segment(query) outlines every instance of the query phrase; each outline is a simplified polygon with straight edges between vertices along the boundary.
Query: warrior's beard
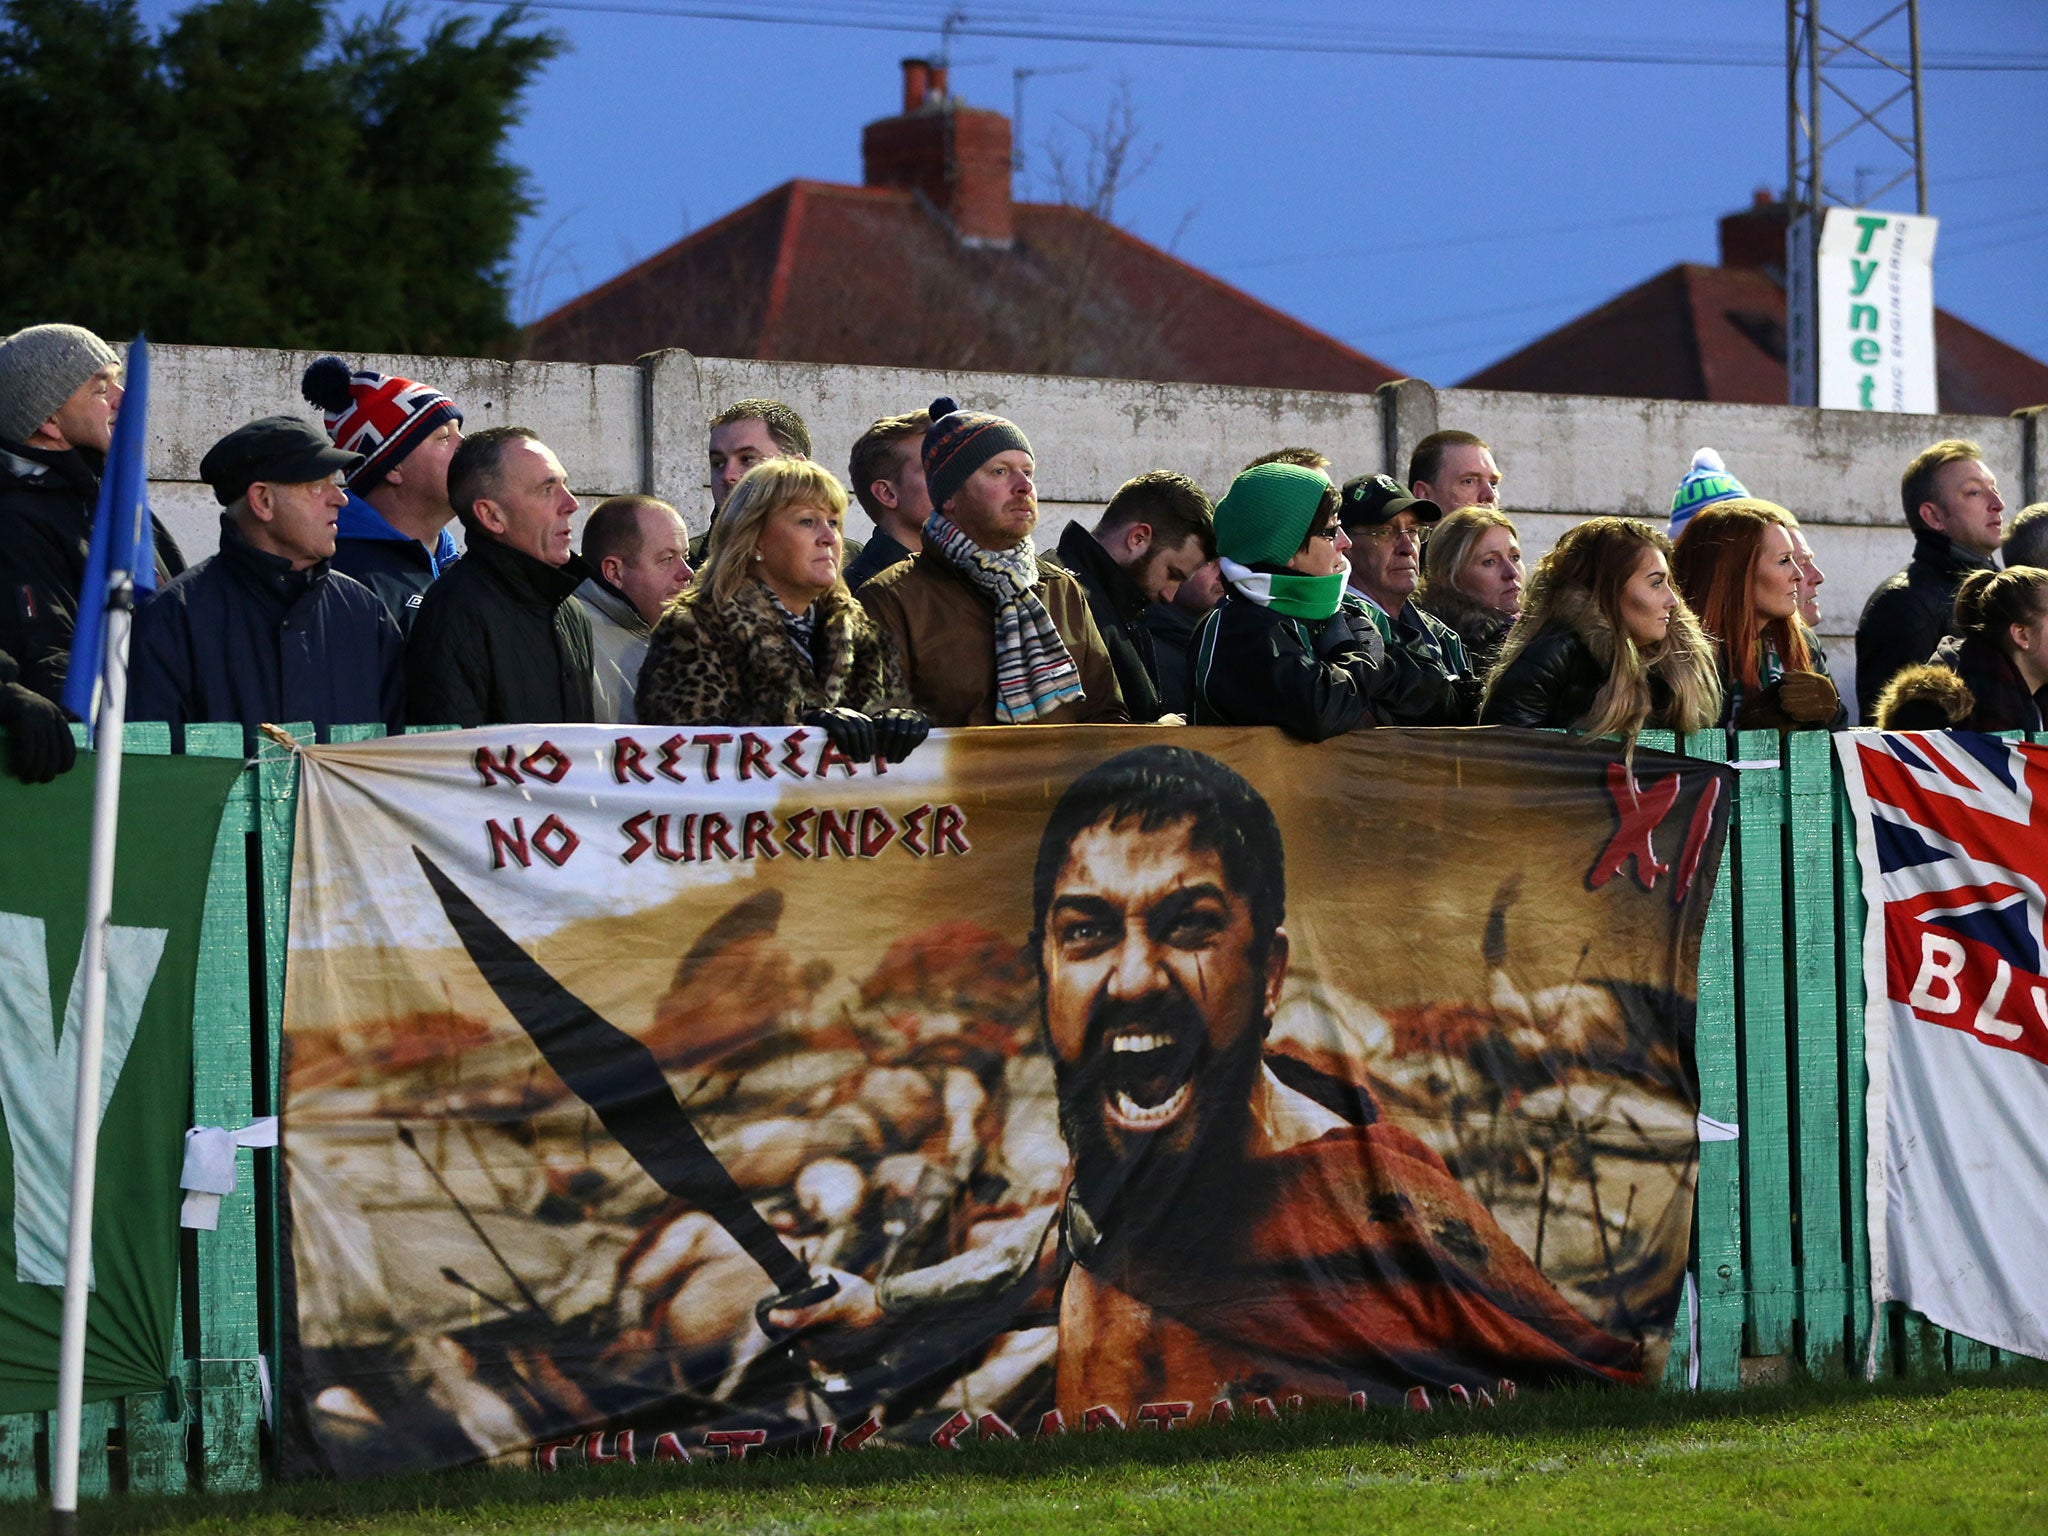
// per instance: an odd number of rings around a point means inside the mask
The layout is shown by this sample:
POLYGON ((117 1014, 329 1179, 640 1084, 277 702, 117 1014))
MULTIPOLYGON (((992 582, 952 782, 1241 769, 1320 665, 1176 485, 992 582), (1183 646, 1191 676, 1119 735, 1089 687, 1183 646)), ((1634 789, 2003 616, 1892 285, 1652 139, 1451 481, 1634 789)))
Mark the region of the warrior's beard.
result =
POLYGON ((1104 999, 1091 1011, 1081 1060, 1072 1064, 1055 1059, 1060 1124, 1073 1164, 1073 1189, 1108 1249, 1156 1263, 1184 1248, 1203 1252, 1218 1223, 1230 1223, 1244 1184, 1242 1168, 1251 1120, 1251 1098, 1261 1069, 1265 1029, 1250 1019, 1238 1042, 1220 1051, 1212 1045, 1205 1015, 1186 993, 1173 989, 1136 1002, 1104 999))

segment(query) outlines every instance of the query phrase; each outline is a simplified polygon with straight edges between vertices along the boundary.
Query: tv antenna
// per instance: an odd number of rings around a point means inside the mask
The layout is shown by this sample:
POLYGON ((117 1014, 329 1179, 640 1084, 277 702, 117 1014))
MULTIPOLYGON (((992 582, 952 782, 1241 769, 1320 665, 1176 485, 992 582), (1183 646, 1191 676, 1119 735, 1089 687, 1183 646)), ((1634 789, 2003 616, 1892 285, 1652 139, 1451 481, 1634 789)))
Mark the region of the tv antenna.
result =
POLYGON ((1024 120, 1026 82, 1034 77, 1085 72, 1091 67, 1085 63, 1053 66, 1020 66, 1013 69, 1013 102, 1012 125, 1013 144, 1012 165, 1013 173, 1021 177, 1024 172, 1026 163, 1024 120))

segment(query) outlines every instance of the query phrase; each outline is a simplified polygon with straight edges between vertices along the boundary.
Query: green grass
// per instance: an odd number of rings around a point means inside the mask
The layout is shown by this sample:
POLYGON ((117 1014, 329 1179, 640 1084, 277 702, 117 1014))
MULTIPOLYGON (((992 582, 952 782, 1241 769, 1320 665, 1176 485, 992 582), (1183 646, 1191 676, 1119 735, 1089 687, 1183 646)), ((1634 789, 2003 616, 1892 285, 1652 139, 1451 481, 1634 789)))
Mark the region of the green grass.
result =
MULTIPOLYGON (((584 1469, 551 1475, 473 1472, 355 1484, 299 1484, 241 1497, 113 1500, 83 1511, 81 1532, 350 1532, 644 1533, 659 1526, 688 1526, 709 1536, 879 1536, 883 1533, 1156 1533, 1166 1536, 1299 1536, 1506 1531, 1591 1536, 1612 1532, 2048 1531, 2048 1370, 2026 1367, 1956 1385, 1817 1382, 1718 1396, 1579 1394, 1526 1399, 1490 1412, 1308 1414, 1282 1422, 939 1451, 868 1452, 822 1460, 789 1457, 734 1465, 584 1469)), ((7 1529, 38 1529, 40 1513, 16 1505, 0 1513, 7 1529)))

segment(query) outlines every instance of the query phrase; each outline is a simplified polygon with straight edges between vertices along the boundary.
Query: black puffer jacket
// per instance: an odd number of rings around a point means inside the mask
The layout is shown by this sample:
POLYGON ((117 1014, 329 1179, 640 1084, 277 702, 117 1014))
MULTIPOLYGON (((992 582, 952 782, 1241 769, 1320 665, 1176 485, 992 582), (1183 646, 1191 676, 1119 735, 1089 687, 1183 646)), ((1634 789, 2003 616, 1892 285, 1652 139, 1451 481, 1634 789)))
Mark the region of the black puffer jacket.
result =
POLYGON ((1567 623, 1553 622, 1539 631, 1494 681, 1481 712, 1481 724, 1566 729, 1574 727, 1590 714, 1609 671, 1579 630, 1567 623))
POLYGON ((128 718, 181 724, 235 720, 251 735, 258 724, 310 721, 323 732, 334 724, 382 723, 394 731, 403 729, 401 637, 382 604, 369 589, 323 563, 295 573, 286 559, 251 547, 231 518, 223 515, 220 552, 196 565, 137 611, 132 643, 128 718))
POLYGON ((1194 720, 1198 725, 1273 725, 1303 740, 1320 741, 1375 722, 1372 692, 1385 665, 1384 643, 1366 620, 1362 630, 1341 610, 1321 622, 1292 618, 1231 592, 1201 623, 1194 642, 1194 720))
POLYGON ((1975 708, 1960 728, 1984 731, 2042 731, 2043 716, 2038 697, 2030 692, 2011 657, 1990 642, 1975 636, 1950 636, 1942 640, 1929 660, 1956 673, 1971 691, 1975 708))
POLYGON ((1903 668, 1927 660, 1941 640, 1952 631, 1955 594, 1963 579, 1974 570, 1995 568, 1990 560, 1959 549, 1944 535, 1922 529, 1915 532, 1914 556, 1908 566, 1879 585, 1865 605, 1856 634, 1858 721, 1873 720, 1876 700, 1892 677, 1903 668))
MULTIPOLYGON (((102 456, 79 449, 53 453, 0 439, 0 649, 16 658, 24 685, 56 701, 63 691, 99 490, 102 456)), ((168 532, 152 516, 158 588, 186 570, 183 556, 168 532)))
POLYGON ((1068 523, 1059 541, 1057 562, 1078 580, 1087 595, 1090 612, 1103 638, 1132 723, 1151 723, 1166 712, 1158 686, 1157 662, 1152 635, 1145 621, 1147 603, 1144 594, 1079 521, 1068 523))
POLYGON ((406 642, 406 693, 408 717, 414 723, 474 727, 488 724, 585 723, 595 720, 593 648, 589 616, 571 594, 592 572, 578 556, 555 568, 484 535, 471 539, 463 559, 428 589, 406 642))

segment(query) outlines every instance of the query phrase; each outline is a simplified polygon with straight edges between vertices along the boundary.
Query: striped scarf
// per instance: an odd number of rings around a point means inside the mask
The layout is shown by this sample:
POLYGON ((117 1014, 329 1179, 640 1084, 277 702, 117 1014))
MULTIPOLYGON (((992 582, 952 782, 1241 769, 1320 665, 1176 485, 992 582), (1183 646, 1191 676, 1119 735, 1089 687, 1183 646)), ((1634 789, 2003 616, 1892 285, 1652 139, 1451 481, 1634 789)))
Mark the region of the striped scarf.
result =
POLYGON ((1009 550, 993 551, 978 546, 936 510, 924 525, 924 533, 938 554, 995 603, 996 720, 1004 724, 1028 724, 1085 695, 1078 669, 1044 604, 1032 590, 1038 579, 1038 564, 1029 539, 1009 550))

